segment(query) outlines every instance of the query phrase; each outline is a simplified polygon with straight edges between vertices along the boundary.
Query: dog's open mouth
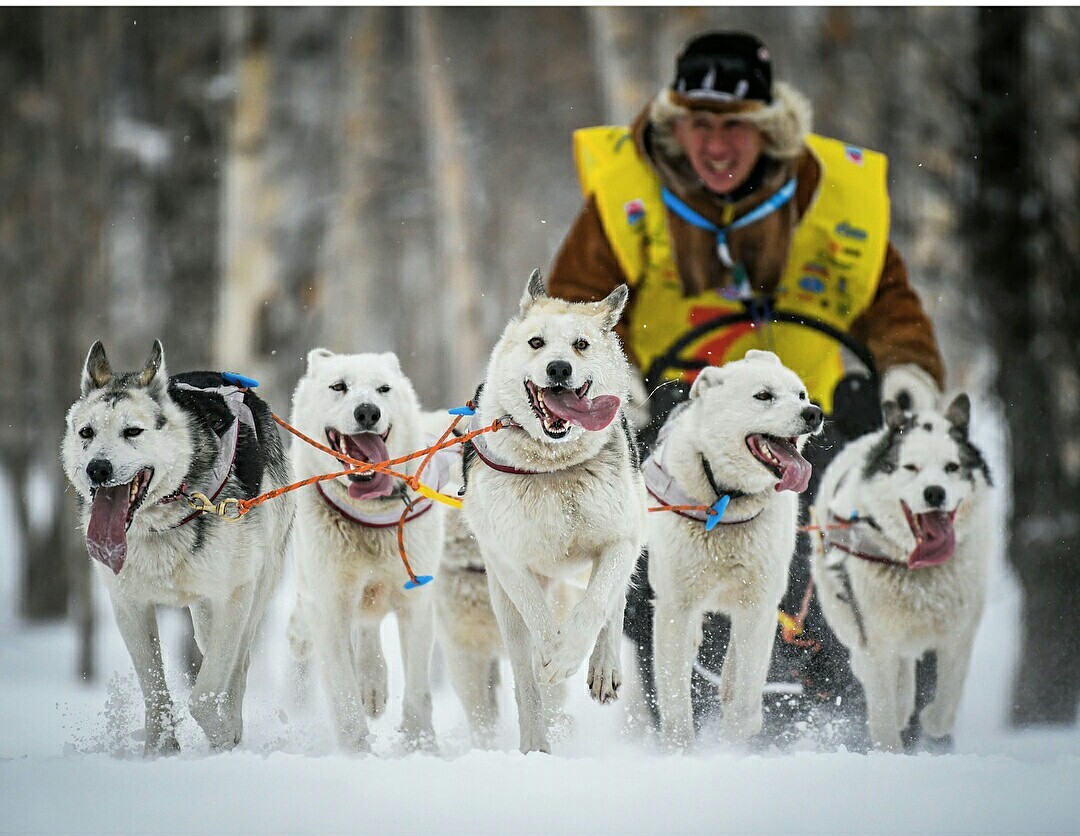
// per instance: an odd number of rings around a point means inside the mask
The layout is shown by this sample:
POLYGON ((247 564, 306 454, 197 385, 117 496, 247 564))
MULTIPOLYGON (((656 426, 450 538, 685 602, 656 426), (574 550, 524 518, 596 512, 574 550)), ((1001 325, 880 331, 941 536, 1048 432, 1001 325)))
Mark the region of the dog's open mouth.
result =
POLYGON ((144 468, 138 472, 130 482, 91 489, 91 513, 86 535, 87 547, 90 556, 108 566, 115 574, 119 574, 125 562, 127 550, 127 533, 136 512, 144 502, 154 473, 153 468, 144 468))
MULTIPOLYGON (((390 427, 382 434, 367 432, 352 434, 345 434, 333 428, 327 428, 325 432, 331 448, 351 458, 366 462, 376 463, 386 461, 390 458, 386 445, 390 432, 390 427)), ((358 500, 366 500, 382 498, 392 493, 394 485, 393 476, 373 470, 365 473, 351 474, 347 476, 349 482, 348 493, 351 498, 358 500)))
POLYGON ((531 381, 526 381, 525 385, 531 405, 545 433, 552 438, 563 438, 569 433, 572 424, 590 431, 598 431, 607 427, 614 419, 620 405, 620 399, 613 395, 600 395, 594 398, 586 396, 592 381, 587 382, 577 389, 565 387, 553 387, 541 388, 531 381))
POLYGON ((901 506, 910 529, 916 540, 916 549, 908 556, 908 568, 912 569, 942 565, 954 555, 956 544, 954 523, 955 511, 932 511, 914 514, 907 503, 901 500, 901 506))
POLYGON ((796 438, 783 438, 762 434, 754 434, 746 437, 746 444, 753 456, 771 471, 779 480, 775 487, 778 492, 788 490, 801 493, 807 489, 812 472, 812 466, 799 452, 796 446, 796 438))

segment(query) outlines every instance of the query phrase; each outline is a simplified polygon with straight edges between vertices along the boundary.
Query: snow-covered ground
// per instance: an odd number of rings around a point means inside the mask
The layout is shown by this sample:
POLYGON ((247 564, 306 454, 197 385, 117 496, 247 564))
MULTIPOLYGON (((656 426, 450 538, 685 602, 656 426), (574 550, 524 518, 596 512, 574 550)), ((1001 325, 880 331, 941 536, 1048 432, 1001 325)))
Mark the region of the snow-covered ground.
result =
MULTIPOLYGON (((634 689, 615 707, 597 707, 585 694, 583 670, 572 682, 567 721, 551 756, 519 754, 509 666, 504 665, 501 738, 498 751, 471 751, 462 713, 437 659, 433 669, 437 754, 404 753, 393 729, 400 713, 401 669, 393 623, 384 624, 383 637, 391 672, 392 707, 373 725, 375 755, 360 758, 337 753, 320 695, 297 689, 283 641, 290 594, 284 585, 270 607, 252 664, 243 744, 232 753, 211 755, 199 728, 184 714, 179 731, 182 755, 148 761, 141 758, 142 701, 102 590, 98 591, 100 681, 88 685, 73 680, 75 638, 65 625, 27 627, 13 616, 15 578, 10 506, 0 485, 0 832, 278 832, 599 833, 761 831, 986 831, 1043 832, 1080 830, 1080 728, 1017 734, 1005 729, 1009 683, 1018 648, 1019 593, 1000 556, 995 556, 989 598, 955 732, 956 754, 906 756, 828 751, 809 741, 792 754, 747 755, 703 742, 692 754, 660 753, 634 712, 634 689)), ((179 617, 173 611, 161 613, 171 690, 181 707, 189 690, 178 667, 179 617)))

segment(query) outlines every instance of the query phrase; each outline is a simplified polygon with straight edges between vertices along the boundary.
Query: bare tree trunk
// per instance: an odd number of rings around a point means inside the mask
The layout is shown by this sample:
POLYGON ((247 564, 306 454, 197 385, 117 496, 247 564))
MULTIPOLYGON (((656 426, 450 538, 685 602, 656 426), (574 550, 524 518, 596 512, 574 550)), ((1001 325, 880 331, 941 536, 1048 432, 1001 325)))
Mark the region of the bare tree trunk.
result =
POLYGON ((1055 207, 1042 206, 1031 138, 1033 89, 1028 41, 1038 14, 1028 8, 979 10, 976 61, 980 86, 975 116, 977 136, 977 188, 970 226, 975 272, 986 287, 991 331, 996 336, 999 358, 998 388, 1005 405, 1011 431, 1013 512, 1008 548, 1024 592, 1022 643, 1019 669, 1014 684, 1011 721, 1018 725, 1075 721, 1080 687, 1080 577, 1075 548, 1080 527, 1080 465, 1066 452, 1079 443, 1076 418, 1075 383, 1080 361, 1076 335, 1080 332, 1080 310, 1074 302, 1077 262, 1064 256, 1060 240, 1049 239, 1040 229, 1058 218, 1055 207))
MULTIPOLYGON (((586 13, 589 26, 606 122, 613 125, 628 125, 663 85, 653 34, 658 29, 663 13, 657 9, 634 7, 590 7, 586 13)), ((674 67, 673 55, 670 64, 674 67)))

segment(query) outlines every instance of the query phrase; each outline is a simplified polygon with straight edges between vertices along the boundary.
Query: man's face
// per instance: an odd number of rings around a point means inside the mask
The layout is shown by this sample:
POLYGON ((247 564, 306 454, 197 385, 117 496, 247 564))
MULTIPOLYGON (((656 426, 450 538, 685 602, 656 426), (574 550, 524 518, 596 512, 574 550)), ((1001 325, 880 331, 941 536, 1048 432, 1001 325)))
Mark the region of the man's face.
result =
POLYGON ((688 115, 677 118, 674 125, 674 135, 686 154, 697 174, 710 191, 723 195, 734 191, 745 182, 755 166, 764 148, 765 138, 763 133, 751 124, 731 116, 702 111, 691 111, 688 115))

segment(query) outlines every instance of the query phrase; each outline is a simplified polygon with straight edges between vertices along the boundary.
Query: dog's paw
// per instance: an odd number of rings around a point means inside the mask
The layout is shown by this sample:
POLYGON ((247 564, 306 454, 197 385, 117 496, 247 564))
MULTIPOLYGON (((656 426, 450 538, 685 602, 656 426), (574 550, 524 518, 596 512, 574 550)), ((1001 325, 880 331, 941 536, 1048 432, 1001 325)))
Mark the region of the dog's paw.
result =
POLYGON ((934 700, 925 706, 920 713, 919 718, 921 729, 924 735, 936 739, 942 739, 948 737, 952 731, 952 724, 943 715, 938 702, 934 700))
POLYGON ((552 685, 566 680, 577 671, 588 654, 595 635, 584 626, 581 619, 572 614, 562 626, 548 640, 540 644, 539 663, 536 671, 538 682, 542 685, 552 685))
POLYGON ((599 703, 605 704, 616 701, 621 684, 621 674, 618 656, 606 645, 595 648, 589 663, 587 684, 591 697, 599 703))
POLYGON ((433 728, 409 728, 401 727, 399 731, 402 737, 402 745, 406 752, 418 752, 433 753, 437 752, 437 746, 435 734, 433 728))
POLYGON ((144 757, 151 758, 174 755, 180 753, 180 746, 174 734, 171 731, 167 733, 163 733, 152 739, 148 736, 144 745, 144 757))
POLYGON ((384 714, 388 701, 388 686, 385 669, 384 668, 382 678, 371 682, 365 683, 361 690, 361 700, 365 711, 368 717, 374 719, 380 717, 384 714))

